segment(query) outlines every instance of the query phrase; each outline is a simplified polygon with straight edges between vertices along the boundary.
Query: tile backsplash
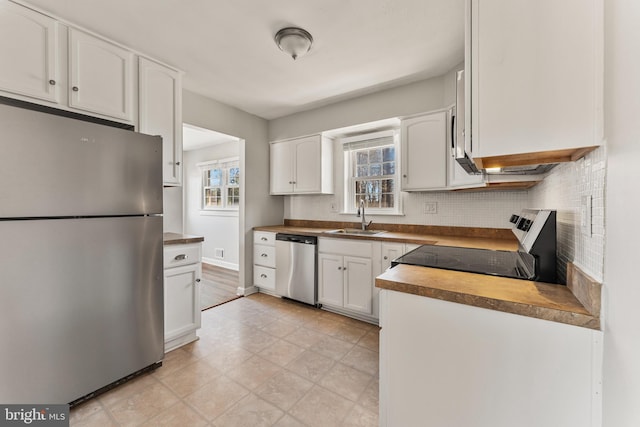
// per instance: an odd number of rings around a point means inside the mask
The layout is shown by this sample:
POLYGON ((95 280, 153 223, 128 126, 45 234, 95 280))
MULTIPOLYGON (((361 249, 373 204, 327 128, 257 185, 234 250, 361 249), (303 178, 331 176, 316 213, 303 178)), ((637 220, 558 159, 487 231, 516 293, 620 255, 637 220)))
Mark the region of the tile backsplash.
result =
POLYGON ((596 280, 602 282, 604 257, 604 223, 606 156, 605 147, 601 147, 576 162, 560 164, 538 185, 530 191, 531 206, 535 208, 557 209, 559 276, 563 281, 566 277, 566 263, 570 261, 596 280), (583 213, 583 199, 591 197, 591 229, 589 234, 589 226, 583 231, 582 221, 583 213))

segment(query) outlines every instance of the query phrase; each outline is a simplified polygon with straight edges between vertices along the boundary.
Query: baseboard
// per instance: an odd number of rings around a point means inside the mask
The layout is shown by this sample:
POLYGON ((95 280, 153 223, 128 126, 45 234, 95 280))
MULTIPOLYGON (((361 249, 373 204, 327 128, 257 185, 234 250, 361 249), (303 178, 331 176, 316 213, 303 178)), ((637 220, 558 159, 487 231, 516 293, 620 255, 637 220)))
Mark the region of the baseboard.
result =
POLYGON ((207 257, 202 257, 202 262, 207 264, 216 266, 236 271, 239 271, 239 264, 231 263, 207 257))
POLYGON ((244 287, 239 286, 237 290, 237 295, 247 296, 255 293, 259 292, 259 290, 256 286, 252 286, 244 287))

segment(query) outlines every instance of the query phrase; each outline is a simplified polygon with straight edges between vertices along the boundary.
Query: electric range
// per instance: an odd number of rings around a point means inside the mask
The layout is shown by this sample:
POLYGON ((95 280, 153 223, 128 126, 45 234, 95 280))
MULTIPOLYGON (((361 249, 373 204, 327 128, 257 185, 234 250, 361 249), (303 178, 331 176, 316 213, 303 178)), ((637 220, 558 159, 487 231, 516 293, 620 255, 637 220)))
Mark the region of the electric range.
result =
POLYGON ((405 264, 513 278, 553 283, 557 282, 556 267, 556 211, 550 210, 539 210, 525 209, 518 215, 512 215, 509 221, 513 224, 512 230, 519 242, 518 251, 508 251, 429 245, 424 245, 392 261, 391 266, 394 267, 399 264, 405 264))

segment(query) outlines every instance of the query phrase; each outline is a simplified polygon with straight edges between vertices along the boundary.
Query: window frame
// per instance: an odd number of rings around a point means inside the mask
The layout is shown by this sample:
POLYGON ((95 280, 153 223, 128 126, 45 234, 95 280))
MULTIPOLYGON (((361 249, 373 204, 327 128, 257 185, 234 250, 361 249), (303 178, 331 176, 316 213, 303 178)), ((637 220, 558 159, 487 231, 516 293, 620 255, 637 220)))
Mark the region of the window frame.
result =
POLYGON ((240 181, 236 184, 229 184, 230 169, 237 168, 239 171, 238 176, 241 180, 241 176, 239 157, 221 159, 198 163, 197 165, 200 169, 200 208, 201 212, 230 211, 238 211, 240 202, 240 193, 238 196, 238 204, 228 205, 229 189, 238 188, 238 193, 240 192, 240 181), (219 188, 222 202, 221 206, 206 206, 206 189, 219 188), (206 172, 216 169, 221 170, 221 185, 217 186, 206 185, 206 172))
POLYGON ((357 214, 357 207, 352 203, 355 199, 356 193, 356 181, 360 180, 355 175, 356 160, 357 152, 378 147, 384 147, 392 145, 394 148, 394 174, 371 177, 365 180, 380 180, 392 178, 394 181, 394 189, 393 193, 394 201, 394 208, 379 208, 366 206, 366 215, 403 215, 402 198, 400 187, 400 163, 401 159, 400 146, 400 134, 399 129, 395 128, 394 129, 369 133, 351 137, 341 138, 344 155, 344 188, 343 213, 348 214, 357 214), (392 144, 382 141, 383 138, 392 138, 392 144), (381 140, 379 144, 373 142, 377 139, 381 140))

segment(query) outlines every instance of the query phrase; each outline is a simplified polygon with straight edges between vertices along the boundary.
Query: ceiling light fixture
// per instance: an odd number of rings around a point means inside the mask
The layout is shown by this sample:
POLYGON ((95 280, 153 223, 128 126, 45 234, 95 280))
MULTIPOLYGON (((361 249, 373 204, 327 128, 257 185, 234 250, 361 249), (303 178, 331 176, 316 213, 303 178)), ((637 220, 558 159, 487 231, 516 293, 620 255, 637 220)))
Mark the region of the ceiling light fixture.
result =
POLYGON ((313 42, 313 39, 310 33, 301 28, 295 27, 287 27, 278 31, 275 36, 275 41, 280 50, 290 55, 295 60, 309 51, 313 42))

